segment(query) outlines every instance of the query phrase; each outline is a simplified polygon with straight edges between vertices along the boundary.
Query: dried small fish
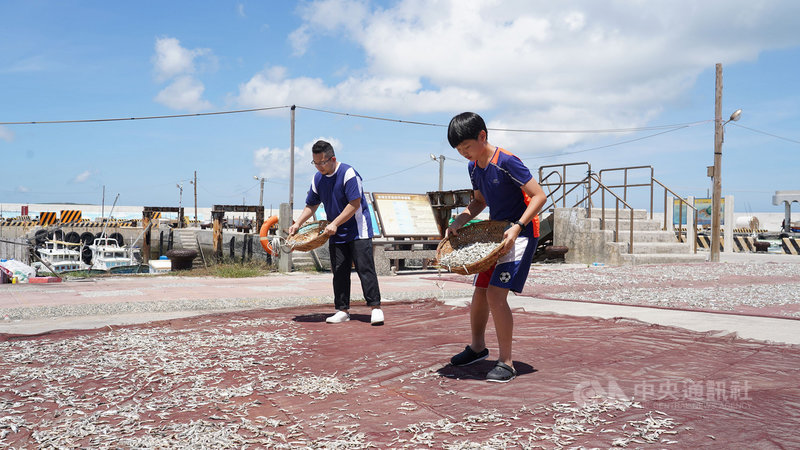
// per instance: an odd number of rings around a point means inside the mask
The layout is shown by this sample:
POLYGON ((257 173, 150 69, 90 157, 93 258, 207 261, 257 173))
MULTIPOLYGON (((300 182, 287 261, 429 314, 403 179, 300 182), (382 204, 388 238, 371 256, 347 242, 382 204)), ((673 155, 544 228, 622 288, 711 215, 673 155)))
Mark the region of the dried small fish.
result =
POLYGON ((487 256, 498 247, 498 243, 484 242, 476 242, 454 250, 442 257, 439 261, 439 265, 443 267, 459 267, 469 265, 479 261, 487 256))

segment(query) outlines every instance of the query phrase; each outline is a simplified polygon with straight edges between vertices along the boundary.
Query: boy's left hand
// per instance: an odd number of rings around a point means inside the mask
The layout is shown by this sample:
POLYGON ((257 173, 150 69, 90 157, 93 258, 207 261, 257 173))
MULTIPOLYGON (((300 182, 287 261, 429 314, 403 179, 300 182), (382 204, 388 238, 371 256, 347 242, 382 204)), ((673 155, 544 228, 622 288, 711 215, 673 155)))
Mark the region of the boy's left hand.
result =
POLYGON ((504 255, 513 249, 516 238, 518 237, 521 231, 522 231, 520 227, 516 225, 512 225, 512 226, 505 230, 502 243, 503 247, 499 254, 504 255))

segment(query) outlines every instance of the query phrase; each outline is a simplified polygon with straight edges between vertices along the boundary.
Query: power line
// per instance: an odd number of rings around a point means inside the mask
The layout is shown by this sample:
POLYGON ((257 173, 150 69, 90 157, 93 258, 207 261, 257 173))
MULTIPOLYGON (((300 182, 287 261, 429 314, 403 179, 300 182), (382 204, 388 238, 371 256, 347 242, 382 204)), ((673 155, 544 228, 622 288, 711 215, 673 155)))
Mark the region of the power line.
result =
MULTIPOLYGON (((236 110, 228 110, 200 113, 165 115, 115 118, 78 119, 39 121, 20 121, 0 122, 0 125, 31 125, 54 124, 87 123, 164 119, 208 116, 245 113, 291 108, 287 105, 236 110)), ((694 122, 666 125, 643 127, 596 129, 561 130, 537 129, 487 128, 491 131, 496 131, 526 133, 574 133, 578 134, 595 133, 618 133, 664 129, 693 125, 708 122, 708 120, 694 122)), ((302 106, 297 105, 296 108, 329 114, 407 124, 445 128, 449 125, 428 122, 414 121, 383 117, 349 113, 302 106)))
POLYGON ((297 109, 302 109, 319 112, 336 115, 361 118, 375 120, 409 124, 439 127, 446 127, 446 125, 425 122, 413 121, 409 121, 398 119, 387 118, 381 117, 356 114, 326 110, 308 107, 296 106, 297 109))
POLYGON ((800 144, 800 141, 795 140, 770 133, 755 129, 734 123, 729 123, 737 127, 743 128, 751 131, 766 135, 780 139, 790 142, 800 144))
MULTIPOLYGON (((537 156, 535 157, 525 158, 526 160, 547 158, 580 153, 592 151, 611 147, 625 144, 642 140, 668 133, 693 126, 693 125, 683 125, 675 128, 641 137, 633 139, 618 142, 606 145, 569 152, 567 152, 537 156)), ((706 121, 695 122, 694 125, 705 122, 714 122, 711 120, 706 121)))
POLYGON ((394 172, 376 177, 371 178, 369 179, 363 180, 364 182, 377 180, 380 179, 395 175, 414 169, 423 165, 428 164, 433 162, 433 160, 428 160, 424 162, 395 172, 394 172))
POLYGON ((233 114, 271 110, 289 108, 289 106, 276 106, 274 107, 267 107, 250 109, 221 111, 201 113, 183 114, 137 117, 117 118, 83 119, 65 120, 39 121, 0 122, 0 125, 28 125, 51 124, 86 123, 105 122, 124 121, 158 119, 166 119, 188 117, 195 117, 216 115, 233 114))
MULTIPOLYGON (((487 127, 487 131, 521 132, 519 133, 613 133, 643 131, 648 131, 662 129, 669 129, 679 127, 691 126, 708 122, 713 122, 713 120, 704 120, 700 121, 667 125, 660 125, 644 127, 597 129, 559 130, 537 129, 522 129, 500 128, 493 128, 487 127)), ((303 109, 330 114, 376 120, 393 122, 446 128, 448 125, 426 122, 410 121, 399 119, 381 117, 348 113, 301 106, 297 105, 296 109, 303 109)))
POLYGON ((683 128, 713 121, 711 119, 699 121, 668 125, 660 125, 645 127, 622 128, 604 129, 567 130, 524 129, 514 129, 492 128, 488 128, 489 130, 498 131, 529 133, 600 133, 617 133, 658 130, 665 129, 671 129, 668 131, 674 131, 673 129, 683 128))

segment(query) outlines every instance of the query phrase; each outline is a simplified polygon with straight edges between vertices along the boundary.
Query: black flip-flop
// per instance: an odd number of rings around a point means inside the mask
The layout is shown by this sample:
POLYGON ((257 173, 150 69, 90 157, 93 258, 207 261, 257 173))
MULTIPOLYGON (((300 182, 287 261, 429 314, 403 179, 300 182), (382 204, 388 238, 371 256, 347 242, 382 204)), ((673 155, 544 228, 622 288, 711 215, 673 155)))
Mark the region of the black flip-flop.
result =
POLYGON ((486 377, 486 381, 495 382, 508 382, 514 379, 517 374, 516 370, 512 367, 500 361, 498 361, 493 369, 488 373, 486 377))

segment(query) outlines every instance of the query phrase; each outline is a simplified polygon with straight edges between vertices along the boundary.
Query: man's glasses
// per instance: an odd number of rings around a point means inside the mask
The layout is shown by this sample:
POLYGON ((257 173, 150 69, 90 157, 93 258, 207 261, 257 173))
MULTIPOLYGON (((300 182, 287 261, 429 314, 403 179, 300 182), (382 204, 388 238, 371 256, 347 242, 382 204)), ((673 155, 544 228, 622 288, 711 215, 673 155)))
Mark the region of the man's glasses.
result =
POLYGON ((311 164, 315 166, 321 166, 325 164, 331 160, 332 158, 333 157, 326 159, 319 162, 313 161, 311 161, 311 164))

